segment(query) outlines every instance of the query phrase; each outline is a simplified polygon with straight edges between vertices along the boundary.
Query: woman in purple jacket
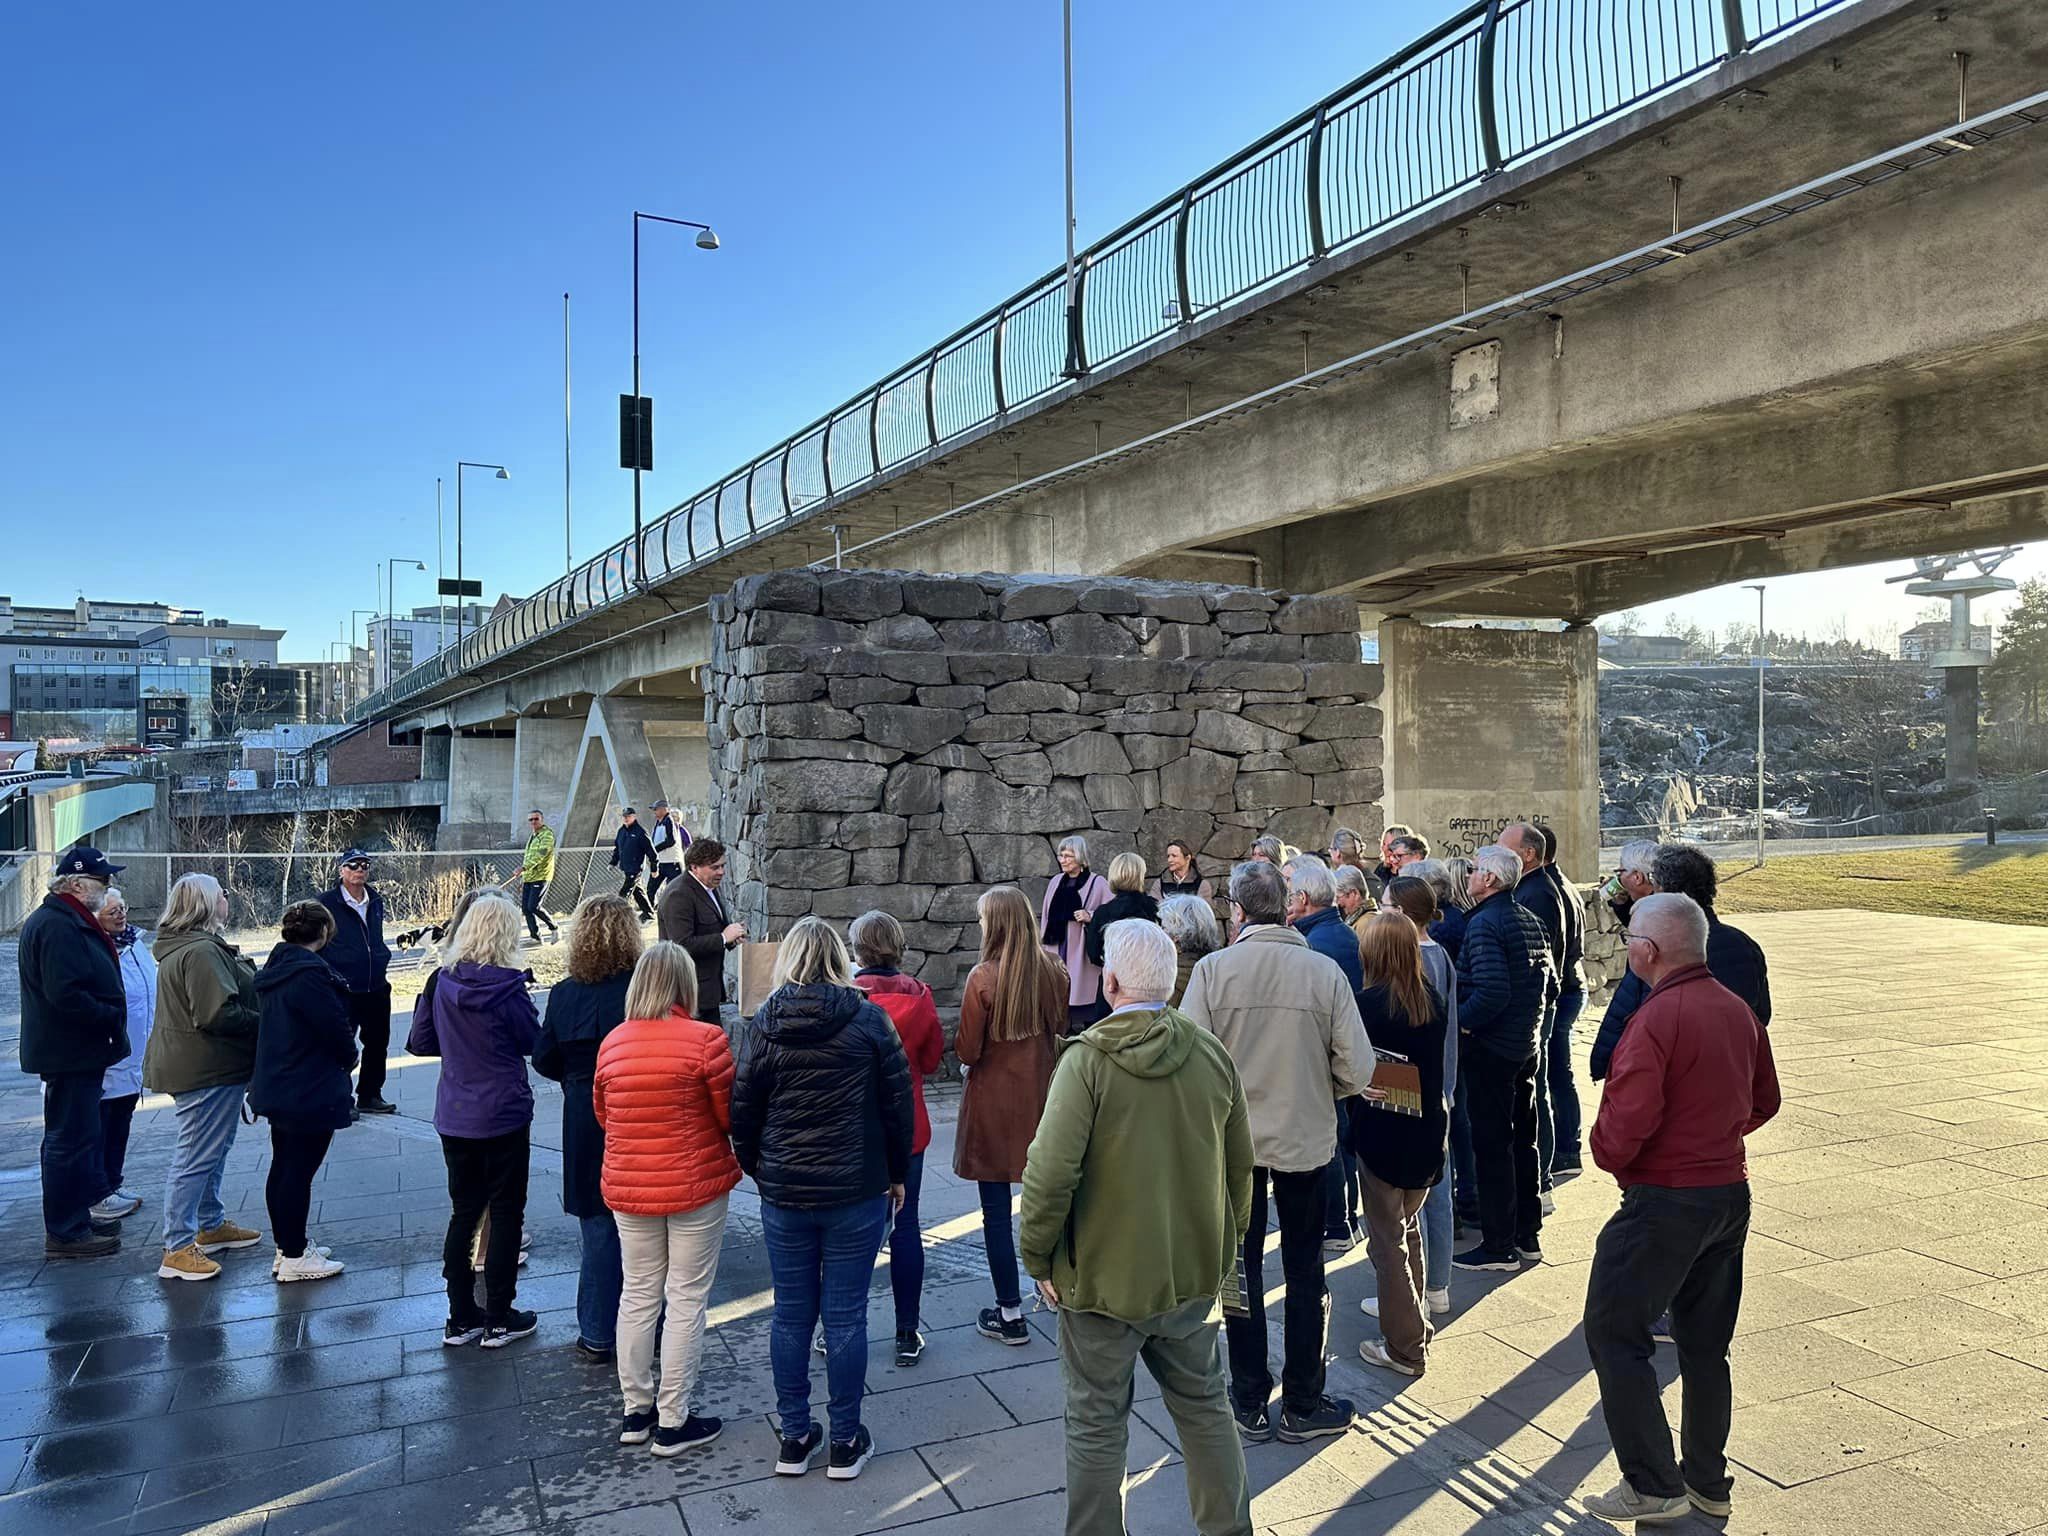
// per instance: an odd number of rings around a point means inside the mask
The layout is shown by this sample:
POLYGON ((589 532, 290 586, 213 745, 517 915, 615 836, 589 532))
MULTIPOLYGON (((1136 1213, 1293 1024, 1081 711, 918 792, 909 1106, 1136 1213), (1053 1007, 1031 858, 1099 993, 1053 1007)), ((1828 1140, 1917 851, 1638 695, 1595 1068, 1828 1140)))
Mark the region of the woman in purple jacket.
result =
POLYGON ((528 1184, 529 1138, 535 1100, 525 1066, 539 1038, 539 1016, 527 990, 527 974, 516 966, 522 922, 518 907, 499 892, 480 894, 454 935, 449 964, 416 1003, 407 1047, 414 1054, 442 1058, 433 1122, 442 1139, 452 1208, 444 1246, 444 1272, 451 1308, 442 1343, 452 1348, 479 1340, 489 1350, 534 1332, 537 1316, 514 1308, 519 1243, 528 1184), (470 1238, 486 1209, 492 1221, 484 1266, 486 1305, 478 1309, 470 1257, 470 1238))

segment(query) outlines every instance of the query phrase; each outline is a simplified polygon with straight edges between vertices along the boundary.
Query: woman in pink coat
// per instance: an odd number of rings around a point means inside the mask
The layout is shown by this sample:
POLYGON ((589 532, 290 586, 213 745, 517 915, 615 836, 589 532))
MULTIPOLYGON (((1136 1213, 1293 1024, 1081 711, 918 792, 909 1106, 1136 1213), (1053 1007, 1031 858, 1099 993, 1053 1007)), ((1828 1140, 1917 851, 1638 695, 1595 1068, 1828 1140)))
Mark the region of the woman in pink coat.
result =
POLYGON ((1109 900, 1112 893, 1104 877, 1090 871, 1088 846, 1081 836, 1069 836, 1058 845, 1059 875, 1049 881, 1041 903, 1040 928, 1042 946, 1063 964, 1069 977, 1069 1032, 1076 1032, 1094 1023, 1107 1012, 1107 1005, 1100 1000, 1100 968, 1087 960, 1085 945, 1086 926, 1096 908, 1109 900))

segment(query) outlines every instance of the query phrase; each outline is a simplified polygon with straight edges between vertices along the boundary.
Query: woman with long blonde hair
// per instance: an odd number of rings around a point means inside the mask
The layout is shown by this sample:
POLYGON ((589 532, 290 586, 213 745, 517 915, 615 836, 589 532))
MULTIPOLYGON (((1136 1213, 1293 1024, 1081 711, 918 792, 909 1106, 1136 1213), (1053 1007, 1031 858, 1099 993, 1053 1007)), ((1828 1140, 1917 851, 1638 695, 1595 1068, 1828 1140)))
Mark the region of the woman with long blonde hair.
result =
POLYGON ((1349 1100, 1353 1140, 1360 1167, 1370 1257, 1377 1278, 1377 1315, 1384 1337, 1365 1340, 1358 1350, 1363 1361, 1411 1378, 1423 1374, 1429 1335, 1425 1310, 1426 1272, 1420 1214, 1430 1189, 1442 1178, 1446 1159, 1448 1123, 1444 1084, 1446 1003, 1427 979, 1417 926, 1403 911, 1391 907, 1376 914, 1359 938, 1366 987, 1359 995, 1359 1010, 1377 1059, 1404 1080, 1381 1098, 1349 1100))
POLYGON ((577 1294, 578 1352, 595 1361, 611 1360, 623 1278, 619 1233, 601 1192, 605 1137, 592 1105, 592 1084, 603 1040, 627 1017, 627 990, 642 952, 642 930, 629 903, 617 896, 585 897, 568 920, 568 976, 551 988, 533 1061, 535 1071, 562 1084, 563 1210, 580 1222, 581 1260, 577 1294))
POLYGON ((1067 970, 1041 945, 1041 930, 1027 897, 1015 886, 999 886, 985 892, 977 903, 982 935, 981 958, 965 984, 955 1049, 967 1076, 959 1114, 954 1157, 956 1175, 977 1183, 982 1210, 984 1243, 997 1305, 980 1311, 976 1328, 985 1336, 1014 1347, 1027 1343, 1011 1213, 1012 1187, 1022 1180, 1027 1152, 1043 1112, 1055 1062, 1056 1041, 1068 1024, 1070 989, 1067 970))

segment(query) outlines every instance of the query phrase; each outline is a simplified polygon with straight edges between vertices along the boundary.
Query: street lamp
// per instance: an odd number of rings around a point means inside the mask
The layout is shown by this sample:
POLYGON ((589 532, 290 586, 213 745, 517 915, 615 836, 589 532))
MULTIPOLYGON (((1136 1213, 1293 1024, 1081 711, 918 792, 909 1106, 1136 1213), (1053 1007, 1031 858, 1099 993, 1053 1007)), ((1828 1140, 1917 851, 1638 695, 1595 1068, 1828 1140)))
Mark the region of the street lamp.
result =
MULTIPOLYGON (((340 663, 340 670, 332 672, 332 684, 339 713, 345 715, 349 706, 348 686, 350 663, 340 663)), ((330 669, 337 666, 333 653, 336 647, 347 647, 348 641, 338 640, 327 642, 327 658, 330 669)))
POLYGON ((1764 777, 1765 755, 1765 678, 1766 668, 1764 616, 1764 600, 1765 586, 1761 584, 1747 584, 1758 596, 1758 619, 1755 663, 1758 677, 1758 718, 1756 752, 1757 796, 1757 863, 1760 868, 1764 862, 1765 820, 1765 796, 1764 777))
POLYGON ((399 563, 407 563, 423 574, 427 568, 423 562, 404 557, 389 557, 385 563, 387 567, 384 597, 387 632, 385 644, 381 650, 372 645, 379 658, 385 661, 383 682, 388 684, 391 679, 388 657, 390 642, 391 626, 395 621, 395 566, 399 563))
POLYGON ((651 423, 643 422, 644 401, 641 391, 640 304, 640 224, 644 220, 697 230, 693 243, 701 250, 714 251, 720 248, 719 237, 707 224, 634 210, 632 234, 633 322, 632 393, 630 401, 631 463, 633 474, 633 578, 636 585, 644 586, 642 491, 642 473, 651 466, 651 423))
POLYGON ((463 470, 470 468, 495 470, 495 478, 502 481, 509 480, 509 472, 503 465, 468 461, 457 461, 457 551, 458 569, 456 581, 457 619, 457 647, 462 643, 466 598, 463 576, 463 470))
POLYGON ((1079 292, 1075 250, 1076 219, 1075 214, 1073 114, 1072 0, 1063 0, 1062 15, 1065 190, 1065 317, 1067 337, 1067 355, 1062 375, 1070 379, 1079 379, 1085 375, 1082 323, 1078 305, 1079 292))

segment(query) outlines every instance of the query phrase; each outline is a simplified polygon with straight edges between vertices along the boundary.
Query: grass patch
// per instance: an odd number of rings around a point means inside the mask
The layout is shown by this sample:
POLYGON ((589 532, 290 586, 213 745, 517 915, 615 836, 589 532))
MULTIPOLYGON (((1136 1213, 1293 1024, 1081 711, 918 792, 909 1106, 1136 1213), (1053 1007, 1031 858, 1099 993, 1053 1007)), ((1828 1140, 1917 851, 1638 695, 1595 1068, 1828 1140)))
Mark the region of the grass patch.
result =
POLYGON ((1868 853, 1780 856, 1759 869, 1743 859, 1720 862, 1720 910, 1725 913, 1795 911, 1845 908, 2048 927, 2048 847, 2029 843, 1987 847, 1981 845, 1898 849, 1868 853))

